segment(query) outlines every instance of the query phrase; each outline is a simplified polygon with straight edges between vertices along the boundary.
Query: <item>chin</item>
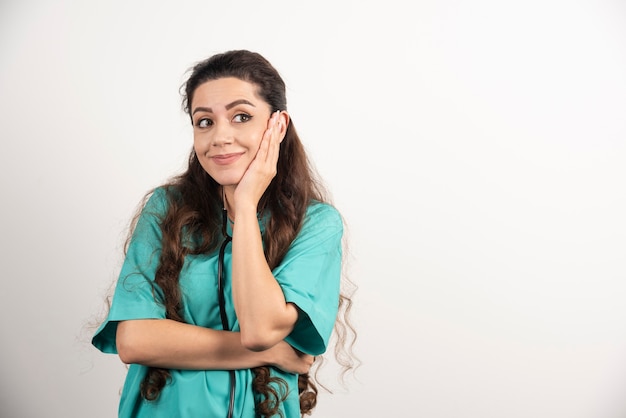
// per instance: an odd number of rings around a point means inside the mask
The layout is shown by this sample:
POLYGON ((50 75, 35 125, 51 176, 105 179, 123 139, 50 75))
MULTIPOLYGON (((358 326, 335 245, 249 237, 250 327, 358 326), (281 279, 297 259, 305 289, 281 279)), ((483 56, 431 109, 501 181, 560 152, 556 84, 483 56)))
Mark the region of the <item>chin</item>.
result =
POLYGON ((217 176, 211 175, 211 176, 216 182, 222 186, 236 186, 240 181, 242 177, 242 175, 227 175, 221 174, 223 175, 215 175, 217 176))

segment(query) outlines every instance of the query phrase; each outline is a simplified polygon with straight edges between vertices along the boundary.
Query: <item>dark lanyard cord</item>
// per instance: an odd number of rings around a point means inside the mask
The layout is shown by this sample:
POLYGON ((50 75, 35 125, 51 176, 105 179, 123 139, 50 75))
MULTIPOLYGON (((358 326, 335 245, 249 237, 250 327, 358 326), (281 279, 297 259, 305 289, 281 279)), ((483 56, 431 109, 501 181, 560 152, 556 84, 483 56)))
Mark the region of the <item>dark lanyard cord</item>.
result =
MULTIPOLYGON (((220 248, 218 262, 218 299, 222 326, 223 330, 229 330, 228 320, 225 307, 224 283, 225 279, 224 268, 224 257, 226 246, 232 241, 232 237, 227 233, 227 212, 224 207, 222 215, 222 232, 225 238, 220 248)), ((230 382, 230 395, 229 408, 227 418, 233 417, 235 389, 235 370, 229 370, 230 382)))

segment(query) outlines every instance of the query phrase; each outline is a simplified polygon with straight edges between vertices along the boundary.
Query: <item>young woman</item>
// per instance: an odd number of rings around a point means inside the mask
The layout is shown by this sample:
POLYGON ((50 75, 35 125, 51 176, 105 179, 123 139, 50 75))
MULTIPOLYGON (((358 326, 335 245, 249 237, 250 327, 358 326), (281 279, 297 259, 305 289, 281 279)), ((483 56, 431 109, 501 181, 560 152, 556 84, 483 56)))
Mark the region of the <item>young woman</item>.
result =
MULTIPOLYGON (((197 64, 184 86, 184 108, 193 123, 194 143, 186 172, 150 192, 134 222, 125 251, 125 259, 107 317, 94 335, 93 344, 104 353, 117 353, 129 367, 119 406, 119 417, 297 417, 310 412, 316 404, 317 388, 309 371, 316 356, 326 352, 333 329, 339 329, 337 347, 344 350, 350 298, 341 292, 343 221, 337 210, 325 200, 286 108, 285 84, 273 66, 257 53, 241 50, 219 54, 197 64)), ((353 365, 349 356, 341 355, 337 358, 347 370, 353 365)))

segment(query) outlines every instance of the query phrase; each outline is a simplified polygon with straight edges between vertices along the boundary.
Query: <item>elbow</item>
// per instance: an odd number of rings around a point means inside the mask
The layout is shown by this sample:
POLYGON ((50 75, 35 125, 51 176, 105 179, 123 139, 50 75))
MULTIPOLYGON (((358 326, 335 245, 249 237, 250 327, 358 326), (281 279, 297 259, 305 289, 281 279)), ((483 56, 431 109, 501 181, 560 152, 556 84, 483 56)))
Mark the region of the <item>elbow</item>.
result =
POLYGON ((116 335, 116 346, 119 358, 122 362, 126 364, 139 363, 139 357, 137 347, 135 343, 133 343, 132 333, 128 332, 127 327, 124 322, 118 324, 118 327, 116 335))
POLYGON ((286 314, 282 316, 278 315, 272 320, 258 320, 250 322, 240 321, 240 336, 242 346, 248 350, 258 352, 268 350, 286 338, 292 331, 298 318, 298 313, 294 305, 287 304, 286 314))
POLYGON ((126 364, 138 363, 138 359, 131 345, 126 344, 122 342, 118 341, 117 346, 118 355, 121 361, 126 364))
POLYGON ((248 350, 256 352, 264 351, 269 349, 278 343, 281 339, 272 338, 271 333, 257 332, 249 333, 251 332, 243 332, 243 330, 240 334, 242 346, 248 350))

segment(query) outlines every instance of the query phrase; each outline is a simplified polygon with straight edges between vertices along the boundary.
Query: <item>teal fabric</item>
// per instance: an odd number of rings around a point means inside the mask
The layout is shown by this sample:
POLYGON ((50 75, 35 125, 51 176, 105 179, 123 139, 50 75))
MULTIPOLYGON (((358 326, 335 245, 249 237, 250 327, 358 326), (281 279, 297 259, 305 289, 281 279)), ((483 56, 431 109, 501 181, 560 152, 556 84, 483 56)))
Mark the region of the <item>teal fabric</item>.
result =
MULTIPOLYGON (((308 208, 302 229, 290 247, 283 261, 273 272, 284 293, 286 300, 299 306, 300 315, 294 330, 286 339, 295 348, 311 355, 320 355, 326 350, 337 314, 341 268, 343 224, 339 213, 329 204, 313 203, 308 208)), ((160 253, 161 235, 158 223, 167 206, 165 190, 158 188, 145 205, 132 238, 117 284, 108 316, 95 333, 92 344, 104 353, 117 354, 115 337, 118 323, 124 320, 165 318, 161 292, 153 281, 160 253)), ((134 363, 129 367, 120 402, 119 418, 143 418, 226 417, 229 395, 229 378, 227 371, 189 370, 171 370, 172 381, 165 386, 157 401, 146 401, 141 398, 138 388, 148 368, 134 363)), ((209 254, 187 257, 181 273, 180 284, 183 293, 184 319, 191 324, 221 330, 217 293, 217 273, 218 251, 209 254)), ((236 370, 235 417, 255 417, 251 369, 236 370)), ((284 418, 301 418, 297 387, 297 376, 272 368, 272 374, 287 381, 290 391, 288 400, 281 405, 284 418)), ((231 244, 225 253, 226 279, 226 309, 232 330, 239 331, 232 300, 230 268, 231 260, 231 244)))

